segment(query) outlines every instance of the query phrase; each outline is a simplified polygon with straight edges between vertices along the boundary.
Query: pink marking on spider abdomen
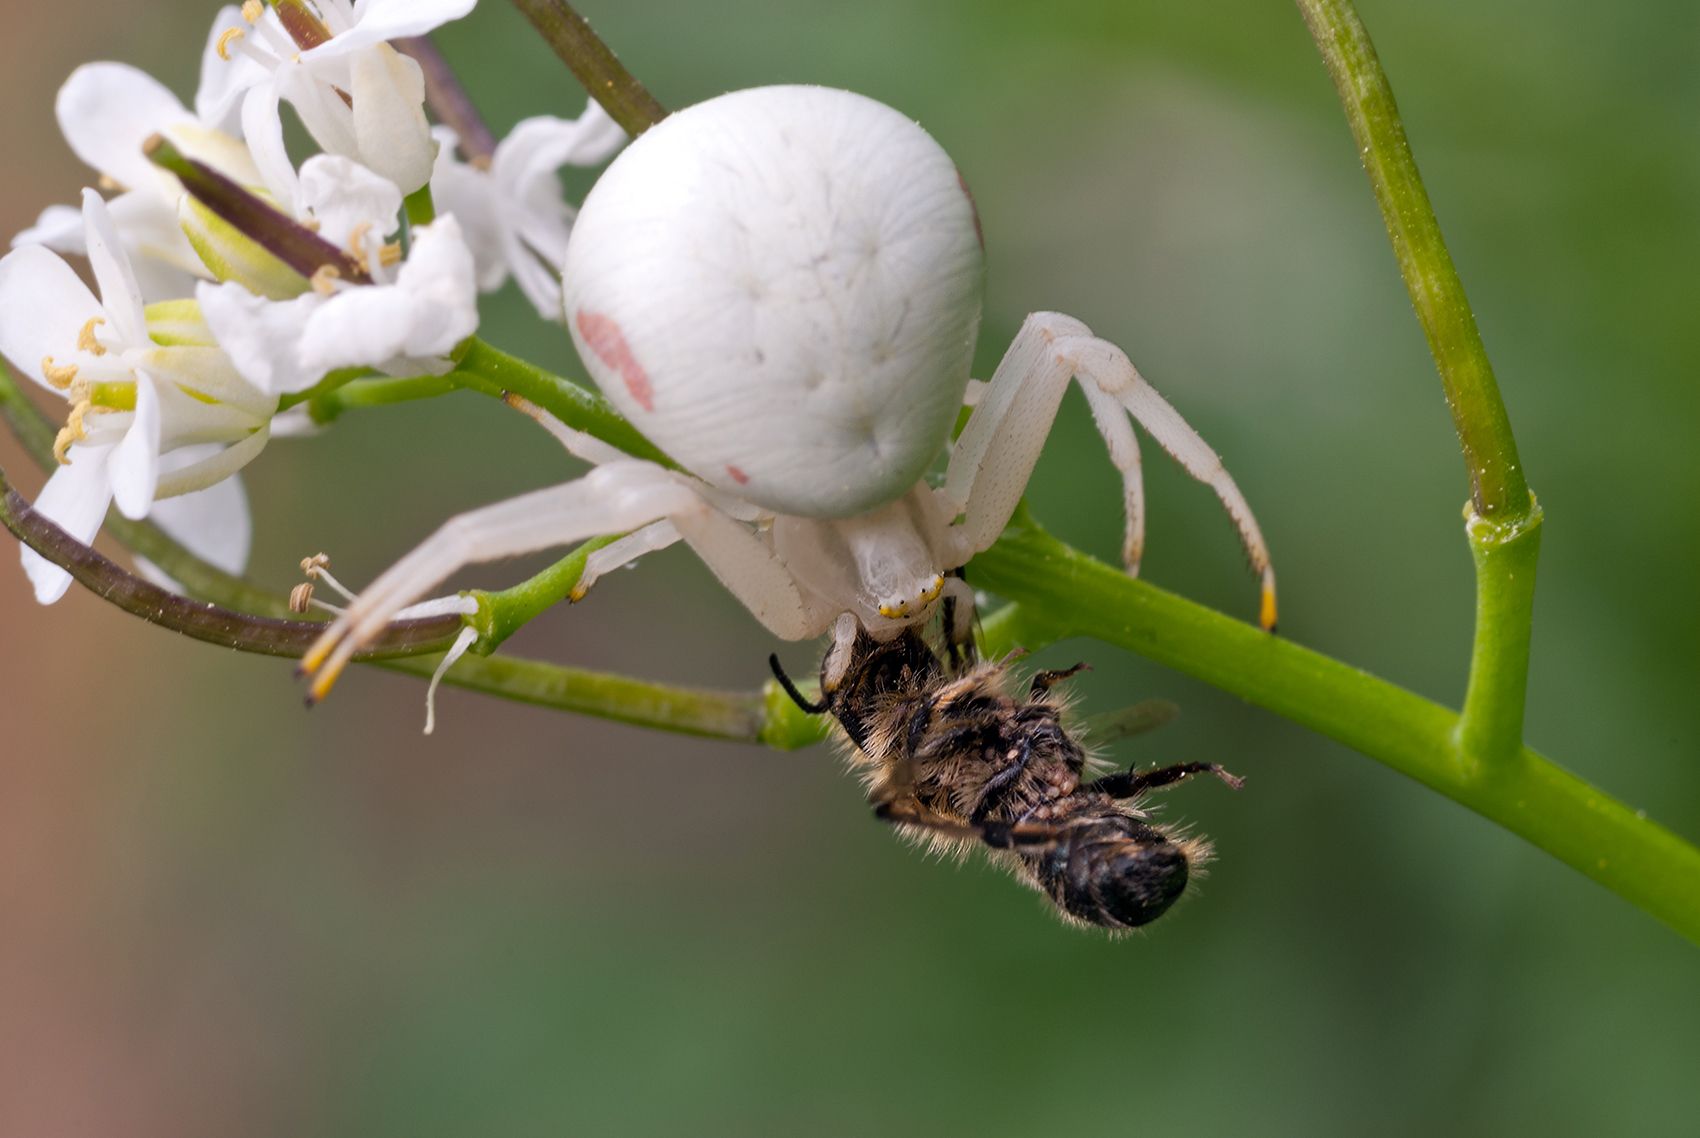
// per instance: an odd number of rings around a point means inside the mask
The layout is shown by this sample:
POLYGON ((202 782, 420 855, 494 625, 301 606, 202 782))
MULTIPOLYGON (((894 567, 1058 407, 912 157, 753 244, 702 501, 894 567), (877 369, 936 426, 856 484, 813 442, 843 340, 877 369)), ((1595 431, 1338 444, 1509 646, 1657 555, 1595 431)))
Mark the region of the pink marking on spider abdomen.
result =
POLYGON ((746 485, 749 481, 749 476, 742 469, 735 465, 728 464, 725 468, 728 475, 736 482, 741 485, 746 485))
POLYGON ((618 372, 631 396, 646 411, 653 411, 653 387, 645 370, 636 359, 617 322, 611 317, 581 310, 576 317, 576 326, 583 339, 601 361, 618 372))

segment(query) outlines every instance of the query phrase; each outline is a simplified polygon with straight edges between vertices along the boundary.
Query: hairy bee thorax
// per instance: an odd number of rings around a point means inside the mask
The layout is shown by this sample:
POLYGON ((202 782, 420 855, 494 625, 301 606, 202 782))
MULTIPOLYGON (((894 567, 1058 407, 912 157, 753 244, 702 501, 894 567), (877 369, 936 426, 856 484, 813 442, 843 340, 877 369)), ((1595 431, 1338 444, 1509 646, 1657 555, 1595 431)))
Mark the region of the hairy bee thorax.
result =
POLYGON ((1110 929, 1136 928, 1160 916, 1182 895, 1191 876, 1209 857, 1207 842, 1177 837, 1151 822, 1133 805, 1145 792, 1206 771, 1236 786, 1240 781, 1213 764, 1190 763, 1137 774, 1130 771, 1082 783, 1086 752, 1066 723, 1054 686, 1081 668, 1035 674, 1024 696, 1011 695, 1013 680, 1007 662, 945 665, 915 630, 883 642, 859 634, 842 679, 820 707, 836 717, 858 753, 877 815, 943 848, 989 847, 1022 880, 1046 894, 1067 919, 1110 929))

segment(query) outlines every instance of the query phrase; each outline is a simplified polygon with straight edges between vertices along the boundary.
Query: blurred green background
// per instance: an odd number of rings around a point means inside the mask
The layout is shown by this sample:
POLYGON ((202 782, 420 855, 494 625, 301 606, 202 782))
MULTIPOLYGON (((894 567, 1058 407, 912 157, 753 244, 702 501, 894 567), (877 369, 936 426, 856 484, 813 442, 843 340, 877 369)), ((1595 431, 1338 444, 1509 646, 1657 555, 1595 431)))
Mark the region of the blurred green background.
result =
MULTIPOLYGON (((1093 643, 1062 644, 1041 659, 1095 664, 1081 685, 1089 712, 1160 694, 1182 704, 1181 721, 1118 752, 1123 760, 1220 759, 1249 780, 1238 796, 1210 783, 1175 791, 1164 815, 1210 833, 1221 857, 1197 895, 1145 935, 1113 942, 1062 926, 995 870, 927 860, 874 823, 836 755, 699 743, 445 691, 435 737, 421 738, 422 686, 364 670, 309 716, 285 665, 181 642, 77 593, 40 611, 9 552, 0 566, 0 1132, 8 1135, 1077 1134, 1694 1134, 1700 1107, 1700 960, 1691 944, 1531 847, 1361 757, 1179 676, 1093 643)), ((980 375, 1033 308, 1062 309, 1119 343, 1225 456, 1264 522, 1282 578, 1283 633, 1454 705, 1463 692, 1472 580, 1458 514, 1467 487, 1437 382, 1329 83, 1289 3, 1062 0, 1045 6, 892 0, 586 3, 585 13, 670 106, 746 85, 804 81, 853 87, 912 113, 950 149, 978 196, 991 261, 980 375)), ((1700 339, 1693 257, 1700 248, 1700 9, 1685 0, 1435 0, 1362 4, 1499 372, 1531 480, 1547 512, 1528 726, 1533 745, 1690 838, 1700 837, 1700 587, 1700 339)), ((366 581, 449 513, 561 478, 569 468, 539 432, 468 396, 347 419, 319 440, 274 444, 248 474, 259 529, 253 575, 284 590, 301 555, 328 549, 345 580, 366 581)), ((80 60, 127 59, 190 95, 210 7, 180 2, 65 10, 3 0, 6 179, 0 185, 0 232, 13 233, 87 180, 51 123, 55 87, 80 60)), ((671 680, 755 686, 772 644, 688 555, 671 551, 526 630, 515 651, 671 680)), ((1149 579, 1248 617, 1256 592, 1210 495, 1152 457, 1149 579)), ((499 130, 532 112, 578 113, 583 95, 509 7, 490 2, 440 39, 499 130)), ((1105 556, 1117 547, 1116 485, 1078 397, 1071 396, 1030 497, 1054 531, 1105 556)), ((487 311, 489 339, 578 375, 569 344, 507 295, 487 311)), ((40 480, 6 439, 0 459, 32 495, 40 480)), ((807 674, 813 645, 782 652, 807 674)))

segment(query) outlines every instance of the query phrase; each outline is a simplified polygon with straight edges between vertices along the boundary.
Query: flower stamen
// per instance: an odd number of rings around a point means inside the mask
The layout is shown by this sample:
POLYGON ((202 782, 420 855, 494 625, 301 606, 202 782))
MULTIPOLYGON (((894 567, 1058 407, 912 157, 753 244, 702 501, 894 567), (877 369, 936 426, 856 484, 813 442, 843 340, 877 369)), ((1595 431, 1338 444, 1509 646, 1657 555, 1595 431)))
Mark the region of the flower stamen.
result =
POLYGON ((291 612, 304 614, 308 612, 313 602, 314 584, 310 581, 299 584, 291 591, 288 601, 288 607, 291 612))
POLYGON ((342 585, 329 571, 330 558, 326 553, 321 552, 301 560, 300 565, 301 571, 309 578, 309 582, 322 581, 345 599, 352 602, 356 595, 342 585))
POLYGON ((41 369, 44 378, 50 386, 60 390, 68 391, 77 377, 79 367, 75 364, 57 365, 51 355, 47 355, 42 358, 41 369))
POLYGON ((313 290, 320 295, 331 296, 336 290, 336 282, 340 280, 341 274, 338 268, 334 265, 326 263, 314 271, 309 282, 313 290))
POLYGON ((400 263, 402 259, 402 248, 399 242, 390 242, 381 246, 379 252, 379 264, 386 267, 395 265, 400 263))
POLYGON ((251 25, 257 24, 264 14, 264 5, 263 0, 244 0, 241 9, 241 14, 244 20, 251 25))
POLYGON ((71 465, 67 452, 69 448, 76 443, 87 441, 87 430, 83 418, 92 408, 90 403, 84 399, 73 407, 67 418, 66 426, 57 433, 53 447, 54 458, 60 465, 71 465))
POLYGON ((96 316, 90 318, 81 328, 77 337, 76 344, 79 349, 97 357, 107 354, 107 348, 97 340, 95 333, 97 327, 106 323, 105 317, 96 316))
MULTIPOLYGON (((244 29, 232 26, 221 33, 216 43, 215 49, 220 59, 229 62, 232 58, 229 49, 231 43, 245 37, 246 33, 244 29)), ((243 14, 246 16, 246 6, 243 14)))

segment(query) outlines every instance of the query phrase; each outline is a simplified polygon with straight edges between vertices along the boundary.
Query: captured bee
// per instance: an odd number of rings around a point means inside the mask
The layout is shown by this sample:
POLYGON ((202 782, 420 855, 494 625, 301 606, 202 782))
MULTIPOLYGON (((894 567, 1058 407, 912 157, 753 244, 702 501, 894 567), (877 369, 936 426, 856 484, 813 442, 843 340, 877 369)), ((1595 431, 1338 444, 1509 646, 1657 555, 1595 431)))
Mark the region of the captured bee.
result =
POLYGON ((1207 841, 1173 835, 1147 819, 1135 804, 1144 794, 1208 772, 1238 790, 1243 781, 1214 763, 1183 763, 1141 772, 1125 771, 1082 782, 1087 753, 1062 721, 1063 708, 1053 688, 1086 665, 1034 674, 1023 699, 1011 694, 1012 676, 1006 663, 976 664, 967 637, 947 638, 948 662, 942 661, 913 627, 882 643, 859 633, 839 684, 817 702, 806 699, 772 658, 774 673, 793 700, 810 713, 832 713, 855 748, 876 816, 948 850, 983 846, 1018 878, 1046 895, 1066 920, 1117 931, 1142 926, 1162 915, 1183 892, 1192 873, 1210 857, 1207 841))

